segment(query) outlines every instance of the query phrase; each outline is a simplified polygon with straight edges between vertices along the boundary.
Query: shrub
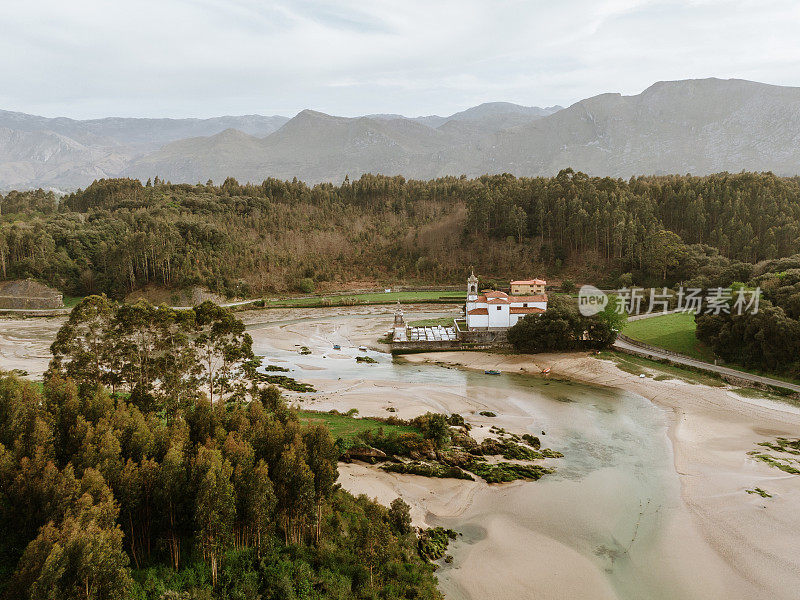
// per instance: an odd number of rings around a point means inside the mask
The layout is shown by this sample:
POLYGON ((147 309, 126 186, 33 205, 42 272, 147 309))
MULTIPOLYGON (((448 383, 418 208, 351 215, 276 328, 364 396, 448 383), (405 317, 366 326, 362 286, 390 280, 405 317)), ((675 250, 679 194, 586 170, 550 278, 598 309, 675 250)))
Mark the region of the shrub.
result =
POLYGON ((411 525, 412 521, 410 513, 410 506, 399 497, 391 502, 388 513, 389 523, 395 531, 402 535, 410 533, 412 529, 411 525))
POLYGON ((313 279, 307 277, 300 279, 297 283, 297 288, 300 292, 304 293, 309 294, 313 293, 315 289, 315 285, 313 279))
POLYGON ((447 529, 440 527, 436 527, 421 531, 418 544, 419 553, 421 557, 429 561, 434 561, 444 557, 450 541, 456 539, 458 533, 451 529, 447 529))

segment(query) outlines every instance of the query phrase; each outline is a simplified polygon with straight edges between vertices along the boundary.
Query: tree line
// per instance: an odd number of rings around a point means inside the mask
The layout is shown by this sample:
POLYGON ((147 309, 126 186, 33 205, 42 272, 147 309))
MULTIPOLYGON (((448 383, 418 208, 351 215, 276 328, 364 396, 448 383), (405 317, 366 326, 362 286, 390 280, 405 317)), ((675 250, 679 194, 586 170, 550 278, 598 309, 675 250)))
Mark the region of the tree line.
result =
POLYGON ((748 277, 727 282, 733 293, 745 284, 750 288, 760 288, 761 295, 757 313, 748 310, 741 315, 734 305, 733 299, 727 303, 727 308, 711 314, 698 314, 695 318, 697 325, 697 337, 714 351, 716 355, 729 362, 753 369, 800 378, 800 255, 764 262, 750 272, 748 277))
POLYGON ((212 403, 218 399, 249 399, 254 391, 255 369, 258 364, 252 352, 252 339, 245 331, 244 324, 229 310, 207 301, 191 309, 177 310, 164 306, 154 306, 145 300, 130 304, 109 301, 106 296, 88 296, 75 306, 66 322, 59 330, 51 347, 53 356, 49 371, 64 374, 74 380, 93 387, 106 386, 113 392, 126 393, 130 401, 143 410, 157 409, 170 416, 203 392, 212 403))
POLYGON ((125 179, 102 180, 60 199, 45 191, 11 192, 0 199, 0 278, 35 277, 71 295, 105 293, 116 300, 148 284, 177 289, 198 285, 229 295, 248 296, 298 290, 301 285, 334 288, 351 281, 461 284, 467 264, 495 278, 516 277, 521 269, 545 276, 591 279, 612 287, 627 273, 640 285, 672 284, 694 276, 685 265, 699 262, 713 267, 713 277, 740 264, 751 265, 800 253, 800 180, 763 173, 718 174, 705 177, 671 176, 619 179, 592 177, 567 169, 553 177, 519 178, 509 175, 484 176, 474 179, 448 177, 427 181, 370 175, 338 185, 269 179, 259 184, 240 184, 232 179, 195 185, 125 179))

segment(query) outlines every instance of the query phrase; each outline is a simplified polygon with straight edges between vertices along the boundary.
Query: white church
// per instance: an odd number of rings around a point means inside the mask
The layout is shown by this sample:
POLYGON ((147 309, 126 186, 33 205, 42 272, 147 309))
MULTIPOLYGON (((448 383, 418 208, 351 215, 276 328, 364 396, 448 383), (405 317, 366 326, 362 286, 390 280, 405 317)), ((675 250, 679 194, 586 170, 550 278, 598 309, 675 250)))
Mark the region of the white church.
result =
POLYGON ((539 279, 514 281, 510 282, 511 295, 501 291, 485 290, 478 294, 478 281, 473 271, 468 279, 468 292, 466 306, 466 321, 468 330, 497 330, 510 328, 527 315, 544 313, 547 308, 547 296, 545 292, 546 281, 539 279))

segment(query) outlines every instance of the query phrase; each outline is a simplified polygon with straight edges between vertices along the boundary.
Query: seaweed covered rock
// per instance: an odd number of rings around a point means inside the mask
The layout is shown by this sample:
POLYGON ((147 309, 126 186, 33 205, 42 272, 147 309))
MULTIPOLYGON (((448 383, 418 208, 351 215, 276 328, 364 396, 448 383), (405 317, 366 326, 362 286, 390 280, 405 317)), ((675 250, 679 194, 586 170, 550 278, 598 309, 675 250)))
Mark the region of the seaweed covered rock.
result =
POLYGON ((422 558, 432 562, 440 559, 444 557, 449 543, 457 538, 458 534, 455 530, 438 527, 435 527, 420 531, 418 541, 418 547, 419 553, 422 558))
POLYGON ((473 477, 458 467, 435 462, 430 463, 418 461, 405 462, 390 463, 380 466, 383 470, 394 473, 420 475, 425 477, 463 479, 473 481, 473 477))
POLYGON ((484 461, 475 460, 469 465, 468 470, 482 478, 488 483, 501 483, 514 481, 520 479, 536 481, 546 474, 554 473, 553 469, 537 465, 523 465, 511 463, 501 463, 491 464, 484 461))
POLYGON ((341 458, 345 462, 349 462, 353 460, 359 460, 373 464, 377 462, 384 461, 388 458, 386 453, 379 449, 367 446, 352 446, 345 451, 341 458))

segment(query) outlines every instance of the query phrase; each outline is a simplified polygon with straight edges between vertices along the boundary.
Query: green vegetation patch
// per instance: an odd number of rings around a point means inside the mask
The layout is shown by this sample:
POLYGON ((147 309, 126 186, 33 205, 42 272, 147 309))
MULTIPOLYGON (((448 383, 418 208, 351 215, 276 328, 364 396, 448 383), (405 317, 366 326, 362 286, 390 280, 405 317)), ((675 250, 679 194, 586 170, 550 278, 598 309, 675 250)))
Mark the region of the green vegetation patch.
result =
POLYGON ((800 400, 797 399, 797 393, 791 390, 782 388, 783 392, 779 392, 771 385, 769 390, 764 390, 756 388, 736 388, 732 390, 738 395, 746 398, 765 399, 795 405, 800 405, 800 400))
POLYGON ((771 494, 759 487, 755 487, 754 489, 748 489, 745 491, 749 494, 756 494, 762 497, 763 498, 771 498, 772 496, 771 494))
MULTIPOLYGON (((516 461, 529 461, 564 457, 561 453, 548 448, 540 450, 540 440, 528 433, 522 437, 493 427, 491 432, 502 437, 485 439, 479 444, 469 434, 469 427, 459 414, 449 415, 427 413, 405 422, 394 418, 372 420, 378 424, 358 432, 350 431, 350 439, 341 441, 346 450, 342 460, 353 458, 370 462, 383 461, 382 469, 389 472, 439 478, 473 479, 468 471, 480 476, 491 484, 521 479, 536 480, 545 474, 554 472, 553 469, 531 464, 507 463, 489 464, 484 457, 493 456, 516 461), (530 445, 522 445, 523 440, 530 445)), ((324 418, 327 413, 313 413, 324 418)), ((333 435, 338 435, 342 430, 336 430, 333 435)), ((301 421, 306 413, 300 412, 301 421)), ((366 423, 370 419, 360 419, 366 423)), ((334 422, 329 428, 336 427, 334 422)))
POLYGON ((792 440, 778 436, 775 441, 768 441, 757 443, 758 446, 771 450, 775 453, 785 454, 789 456, 777 456, 756 450, 748 452, 748 456, 766 463, 767 464, 789 474, 796 475, 800 474, 800 459, 796 458, 800 455, 800 439, 792 440))
POLYGON ((356 358, 356 362, 359 363, 372 364, 376 364, 378 361, 368 356, 357 356, 356 358))
POLYGON ((438 527, 433 527, 419 533, 418 547, 419 553, 422 558, 432 562, 444 557, 450 541, 457 539, 458 534, 455 530, 438 527))
POLYGON ((84 296, 66 296, 66 294, 63 298, 63 302, 64 306, 68 308, 72 308, 78 304, 83 300, 84 296))
POLYGON ((502 462, 496 464, 492 464, 478 460, 474 460, 466 468, 473 473, 481 477, 488 483, 501 483, 514 481, 520 479, 536 481, 546 474, 554 473, 554 469, 549 468, 538 465, 522 465, 502 462))
POLYGON ((623 332, 626 336, 644 343, 689 356, 701 360, 710 362, 714 360, 713 352, 698 340, 696 334, 696 326, 693 313, 672 313, 666 315, 630 321, 625 324, 623 332))
POLYGON ((644 374, 648 375, 651 370, 659 373, 656 377, 663 376, 660 380, 671 379, 677 379, 688 383, 705 385, 713 387, 725 387, 725 382, 713 374, 683 366, 678 366, 612 350, 600 352, 594 356, 599 359, 610 360, 621 370, 635 375, 644 374))
POLYGON ((480 410, 479 415, 486 417, 496 417, 496 413, 495 413, 491 411, 481 411, 480 410))
POLYGON ((365 418, 358 418, 335 412, 321 412, 305 410, 297 411, 300 423, 316 425, 321 424, 328 427, 334 439, 340 438, 348 442, 352 441, 358 435, 366 431, 377 431, 382 430, 386 433, 418 433, 414 427, 405 425, 393 425, 377 419, 365 418))
POLYGON ((771 466, 790 474, 800 474, 800 470, 791 464, 788 458, 777 457, 767 454, 753 451, 748 453, 751 457, 766 463, 771 466), (785 461, 787 462, 780 462, 785 461))
POLYGON ((316 296, 305 298, 265 299, 262 305, 266 308, 314 307, 346 306, 380 304, 393 304, 397 302, 406 303, 460 303, 466 299, 466 293, 459 291, 407 291, 383 293, 379 292, 341 295, 316 296))
POLYGON ((762 442, 757 445, 769 448, 775 451, 788 453, 795 455, 800 455, 800 439, 796 440, 790 440, 786 438, 778 437, 775 442, 762 442))
POLYGON ((300 382, 299 382, 293 378, 283 375, 272 375, 259 373, 256 380, 278 386, 288 390, 304 393, 315 392, 316 390, 312 385, 300 382))
POLYGON ((410 461, 412 462, 406 462, 388 463, 381 466, 382 469, 388 472, 417 475, 426 477, 439 478, 450 478, 474 481, 473 477, 458 467, 435 462, 410 461))

